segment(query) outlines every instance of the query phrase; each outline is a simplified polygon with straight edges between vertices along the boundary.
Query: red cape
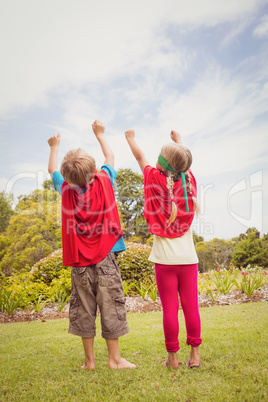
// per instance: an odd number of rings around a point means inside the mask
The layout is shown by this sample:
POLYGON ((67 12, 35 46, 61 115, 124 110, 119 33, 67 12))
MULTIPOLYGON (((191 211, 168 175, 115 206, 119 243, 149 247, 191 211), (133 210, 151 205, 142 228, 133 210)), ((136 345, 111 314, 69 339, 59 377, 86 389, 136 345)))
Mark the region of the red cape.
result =
MULTIPOLYGON (((145 200, 144 209, 144 216, 149 226, 148 230, 151 233, 162 237, 175 238, 183 236, 189 229, 192 223, 194 216, 194 207, 192 197, 187 193, 189 212, 186 212, 185 202, 184 198, 181 178, 174 183, 173 192, 173 197, 177 207, 178 213, 175 221, 168 227, 168 221, 171 214, 171 199, 167 185, 166 176, 159 170, 150 166, 146 166, 144 170, 144 196, 145 200)), ((192 193, 195 198, 197 193, 197 192, 195 179, 191 171, 190 172, 192 193)))
POLYGON ((95 175, 95 179, 93 183, 86 187, 86 189, 70 187, 65 180, 62 186, 62 231, 63 253, 63 266, 86 266, 95 264, 99 262, 108 255, 115 244, 122 236, 122 232, 115 198, 111 182, 107 173, 102 171, 95 175))

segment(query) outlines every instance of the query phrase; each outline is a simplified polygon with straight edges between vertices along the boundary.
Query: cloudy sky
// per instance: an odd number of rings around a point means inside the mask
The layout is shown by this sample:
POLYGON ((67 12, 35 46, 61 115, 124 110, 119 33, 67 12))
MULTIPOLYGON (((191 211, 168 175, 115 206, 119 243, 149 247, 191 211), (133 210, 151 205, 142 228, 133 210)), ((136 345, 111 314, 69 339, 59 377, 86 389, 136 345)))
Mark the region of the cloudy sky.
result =
POLYGON ((99 168, 104 160, 90 126, 95 119, 105 122, 107 137, 113 147, 116 159, 116 168, 130 168, 139 173, 138 167, 124 139, 124 130, 135 127, 137 138, 151 164, 155 164, 161 146, 168 141, 171 128, 180 131, 184 144, 191 149, 194 160, 192 169, 197 178, 201 213, 194 223, 194 231, 208 240, 216 237, 230 240, 254 225, 262 233, 268 233, 268 184, 267 161, 268 135, 268 0, 112 0, 45 0, 11 0, 0 3, 0 44, 1 52, 0 75, 0 136, 1 140, 0 169, 0 191, 12 192, 16 195, 29 193, 42 185, 43 180, 47 178, 47 163, 49 151, 47 140, 53 133, 61 132, 61 146, 58 163, 70 148, 82 147, 95 156, 99 168))

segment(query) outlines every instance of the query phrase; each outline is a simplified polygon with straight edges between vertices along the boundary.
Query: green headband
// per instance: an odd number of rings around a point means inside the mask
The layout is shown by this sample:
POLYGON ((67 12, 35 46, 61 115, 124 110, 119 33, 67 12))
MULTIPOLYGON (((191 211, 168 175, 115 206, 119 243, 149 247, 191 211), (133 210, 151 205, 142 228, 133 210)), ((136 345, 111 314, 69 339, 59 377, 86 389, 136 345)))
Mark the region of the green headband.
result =
POLYGON ((178 177, 173 181, 175 181, 179 180, 180 176, 182 178, 182 182, 184 198, 185 202, 186 210, 186 212, 189 212, 188 200, 187 195, 186 185, 185 176, 184 172, 182 172, 178 171, 171 167, 168 161, 160 154, 159 155, 158 160, 158 164, 165 170, 167 170, 178 174, 178 177))

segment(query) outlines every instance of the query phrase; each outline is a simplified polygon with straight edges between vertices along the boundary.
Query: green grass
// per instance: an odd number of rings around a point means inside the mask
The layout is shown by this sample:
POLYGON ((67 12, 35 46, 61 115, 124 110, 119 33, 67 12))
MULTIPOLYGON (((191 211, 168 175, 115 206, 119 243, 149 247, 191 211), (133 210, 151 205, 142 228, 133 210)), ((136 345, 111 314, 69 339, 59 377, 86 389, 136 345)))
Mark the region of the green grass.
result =
POLYGON ((185 343, 185 327, 182 313, 180 311, 180 346, 179 357, 183 364, 178 370, 167 369, 160 365, 166 358, 163 336, 161 312, 141 314, 128 314, 128 320, 131 330, 130 334, 120 339, 121 355, 138 365, 136 370, 110 370, 107 366, 107 353, 105 341, 100 337, 100 323, 97 319, 97 336, 95 342, 95 350, 97 361, 96 369, 90 373, 80 369, 83 359, 82 343, 79 337, 68 334, 68 319, 52 320, 44 322, 0 324, 0 401, 150 401, 263 401, 268 399, 268 357, 267 348, 268 330, 267 325, 268 303, 250 303, 245 304, 200 309, 202 322, 202 336, 203 342, 201 349, 203 368, 190 370, 185 366, 189 353, 189 348, 185 343))

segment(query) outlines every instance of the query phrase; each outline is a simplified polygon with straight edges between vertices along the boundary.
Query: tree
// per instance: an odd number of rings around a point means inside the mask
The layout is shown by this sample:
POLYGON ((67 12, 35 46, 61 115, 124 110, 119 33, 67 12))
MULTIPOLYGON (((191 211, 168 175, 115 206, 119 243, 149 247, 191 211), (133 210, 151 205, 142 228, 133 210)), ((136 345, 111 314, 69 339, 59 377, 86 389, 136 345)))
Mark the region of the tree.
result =
POLYGON ((199 242, 204 242, 204 237, 200 236, 198 236, 194 231, 193 234, 193 239, 195 244, 199 242))
POLYGON ((213 256, 214 264, 217 267, 228 267, 231 261, 234 250, 234 245, 232 241, 227 241, 220 239, 214 238, 210 243, 210 247, 212 251, 213 256))
POLYGON ((240 268, 241 266, 246 267, 249 265, 267 267, 268 265, 268 251, 267 242, 266 238, 260 239, 258 234, 259 232, 256 233, 253 229, 252 231, 247 231, 245 238, 241 240, 236 244, 234 254, 232 258, 233 264, 240 268))
POLYGON ((217 268, 224 267, 228 267, 231 261, 234 250, 234 243, 231 241, 227 241, 220 239, 216 238, 212 240, 207 242, 200 241, 195 244, 196 249, 199 261, 199 272, 205 272, 212 269, 217 268))
POLYGON ((248 239, 250 234, 253 233, 255 237, 255 238, 259 239, 260 237, 260 232, 254 227, 250 228, 248 228, 246 232, 247 233, 242 233, 240 234, 238 240, 239 238, 239 241, 248 239))
POLYGON ((208 242, 197 242, 195 246, 198 257, 199 262, 198 266, 198 270, 202 273, 203 272, 205 272, 214 268, 214 263, 213 258, 212 251, 209 246, 208 242))
POLYGON ((1 192, 0 193, 0 233, 3 233, 6 229, 8 227, 9 221, 14 212, 12 208, 13 196, 12 194, 7 194, 3 191, 1 192))
POLYGON ((46 179, 48 180, 44 180, 43 185, 42 183, 43 189, 51 190, 55 190, 54 189, 53 181, 50 179, 46 179))
POLYGON ((255 237, 255 238, 259 239, 260 237, 260 232, 254 227, 250 228, 248 228, 246 232, 247 236, 247 239, 251 233, 254 233, 255 237))
POLYGON ((143 176, 134 172, 130 169, 120 169, 114 184, 114 190, 117 201, 120 217, 122 221, 122 227, 125 240, 143 241, 150 237, 145 219, 143 215, 144 213, 144 199, 143 180, 143 176))
POLYGON ((46 256, 61 246, 61 235, 60 212, 61 210, 60 197, 55 191, 49 190, 36 190, 28 196, 20 196, 18 204, 15 209, 15 214, 11 217, 9 225, 5 233, 0 238, 1 251, 0 256, 0 271, 7 275, 14 273, 19 271, 27 265, 31 266, 42 258, 46 256))

